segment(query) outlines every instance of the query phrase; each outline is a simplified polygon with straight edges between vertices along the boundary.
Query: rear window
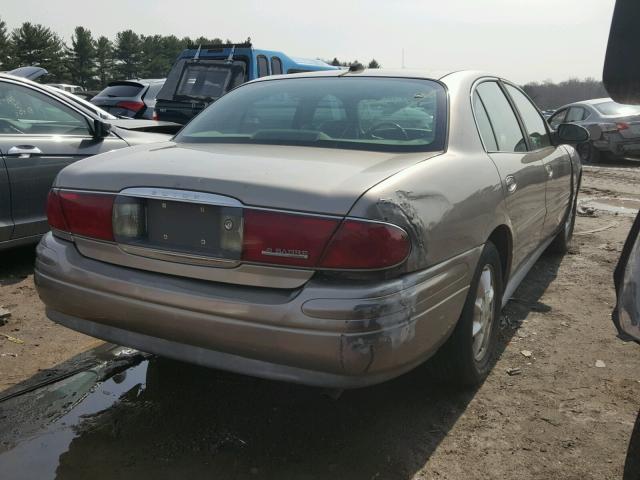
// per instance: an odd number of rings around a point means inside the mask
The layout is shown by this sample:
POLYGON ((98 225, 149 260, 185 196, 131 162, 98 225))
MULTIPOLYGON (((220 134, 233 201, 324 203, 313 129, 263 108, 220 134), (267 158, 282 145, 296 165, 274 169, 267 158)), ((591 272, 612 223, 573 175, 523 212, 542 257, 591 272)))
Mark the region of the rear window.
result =
POLYGON ((244 67, 235 62, 234 64, 203 62, 195 64, 186 65, 182 73, 175 95, 179 97, 199 98, 209 100, 219 98, 225 93, 244 81, 244 67))
POLYGON ((138 84, 120 84, 118 85, 113 85, 107 86, 104 90, 100 92, 97 96, 116 97, 136 97, 141 91, 144 87, 138 84))
POLYGON ((190 123, 175 139, 179 142, 202 143, 243 143, 310 146, 385 151, 426 151, 443 149, 446 124, 446 96, 444 88, 438 83, 428 80, 370 77, 332 77, 328 78, 301 78, 259 82, 246 85, 225 96, 210 106, 190 123))
POLYGON ((604 103, 595 104, 594 106, 601 114, 606 115, 629 115, 640 114, 640 106, 632 105, 625 105, 617 103, 613 101, 603 102, 604 103))

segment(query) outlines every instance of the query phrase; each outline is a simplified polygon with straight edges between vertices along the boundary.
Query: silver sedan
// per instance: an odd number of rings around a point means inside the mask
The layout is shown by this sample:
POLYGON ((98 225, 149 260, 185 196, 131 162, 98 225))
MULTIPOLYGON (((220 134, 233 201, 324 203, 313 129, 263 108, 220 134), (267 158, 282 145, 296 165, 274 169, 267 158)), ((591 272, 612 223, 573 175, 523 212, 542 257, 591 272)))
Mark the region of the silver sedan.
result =
POLYGON ((590 163, 597 163, 602 160, 619 160, 627 156, 640 156, 640 106, 619 104, 608 98, 601 98, 572 103, 559 108, 548 120, 552 130, 564 123, 574 123, 588 129, 591 141, 579 144, 577 148, 583 162, 590 163))
POLYGON ((498 313, 544 249, 564 253, 572 233, 582 165, 574 149, 563 142, 584 142, 589 135, 582 127, 567 124, 552 133, 538 110, 515 84, 477 71, 434 74, 352 70, 264 78, 241 86, 206 109, 171 141, 110 152, 72 164, 60 173, 49 196, 48 217, 52 231, 39 244, 36 271, 37 288, 52 320, 89 335, 172 358, 261 377, 331 387, 359 387, 393 378, 433 357, 433 370, 460 384, 476 384, 485 378, 495 358, 498 313))

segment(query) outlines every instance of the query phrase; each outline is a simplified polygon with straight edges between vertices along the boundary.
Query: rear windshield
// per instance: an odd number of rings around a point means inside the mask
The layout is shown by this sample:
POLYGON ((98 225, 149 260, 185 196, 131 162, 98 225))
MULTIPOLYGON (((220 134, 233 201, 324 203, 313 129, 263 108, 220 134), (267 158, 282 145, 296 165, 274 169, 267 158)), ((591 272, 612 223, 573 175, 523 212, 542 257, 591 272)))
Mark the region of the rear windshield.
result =
POLYGON ((123 84, 119 85, 113 85, 107 86, 104 90, 100 92, 97 96, 104 97, 136 97, 141 91, 144 87, 142 85, 130 84, 123 84))
POLYGON ((437 82, 426 80, 373 77, 332 77, 328 78, 304 78, 271 80, 248 84, 230 93, 211 105, 187 125, 175 139, 179 142, 204 143, 243 143, 311 146, 386 151, 423 151, 443 149, 446 124, 446 96, 444 88, 437 82))
POLYGON ((632 105, 626 105, 617 103, 613 101, 606 102, 600 103, 593 105, 601 114, 606 115, 631 115, 640 114, 640 106, 632 105))
POLYGON ((244 67, 237 62, 230 64, 223 62, 216 63, 212 62, 197 62, 199 63, 187 64, 184 69, 175 93, 176 97, 180 97, 199 98, 209 100, 216 99, 222 96, 223 94, 244 82, 244 67))

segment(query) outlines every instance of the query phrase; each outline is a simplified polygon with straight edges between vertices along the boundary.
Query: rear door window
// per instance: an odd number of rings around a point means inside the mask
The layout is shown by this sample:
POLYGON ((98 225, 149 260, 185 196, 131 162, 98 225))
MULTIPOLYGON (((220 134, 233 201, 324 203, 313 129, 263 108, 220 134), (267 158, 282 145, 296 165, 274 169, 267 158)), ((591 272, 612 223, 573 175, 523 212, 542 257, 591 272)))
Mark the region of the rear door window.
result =
POLYGON ((493 129, 497 143, 498 151, 505 152, 523 152, 527 150, 526 144, 516 116, 510 104, 498 84, 493 81, 480 83, 476 90, 484 105, 493 129))
POLYGON ((486 150, 490 152, 498 150, 497 142, 488 116, 485 108, 477 92, 474 92, 473 99, 473 108, 476 121, 480 135, 486 150))
POLYGON ((536 150, 550 146, 551 144, 550 138, 546 128, 544 119, 538 110, 528 98, 519 90, 513 86, 507 84, 506 88, 520 114, 522 120, 527 131, 532 150, 536 150))
POLYGON ((269 74, 267 57, 263 55, 258 55, 257 60, 258 73, 258 77, 262 77, 270 75, 269 74))
POLYGON ((568 111, 565 121, 568 122, 575 122, 583 120, 585 117, 585 110, 581 107, 571 107, 568 111))
POLYGON ((121 85, 113 85, 107 86, 104 90, 100 92, 97 96, 115 97, 135 97, 141 92, 144 87, 138 84, 123 84, 121 85))
POLYGON ((282 62, 280 58, 278 57, 272 57, 271 62, 271 66, 272 74, 275 75, 279 75, 283 73, 282 66, 282 62))

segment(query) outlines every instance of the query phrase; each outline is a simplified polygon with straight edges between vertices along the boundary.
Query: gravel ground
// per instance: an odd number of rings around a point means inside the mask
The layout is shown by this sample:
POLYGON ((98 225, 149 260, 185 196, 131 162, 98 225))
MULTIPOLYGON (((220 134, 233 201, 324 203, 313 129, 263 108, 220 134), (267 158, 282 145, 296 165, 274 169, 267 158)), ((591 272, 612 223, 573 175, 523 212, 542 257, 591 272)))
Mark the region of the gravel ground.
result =
MULTIPOLYGON (((52 403, 47 395, 38 392, 0 403, 0 470, 2 478, 82 479, 133 478, 405 479, 620 479, 630 468, 629 444, 640 407, 640 346, 618 340, 609 316, 614 302, 612 272, 640 201, 640 165, 629 162, 585 168, 581 202, 596 209, 593 216, 578 217, 573 248, 565 257, 545 256, 537 263, 504 311, 501 332, 501 355, 491 375, 478 390, 462 392, 431 382, 422 368, 380 386, 346 392, 336 401, 315 389, 248 378, 152 358, 95 385, 80 388, 80 379, 74 377, 53 393, 73 401, 52 403), (519 369, 518 375, 508 375, 509 369, 519 369)), ((33 249, 0 253, 0 304, 12 312, 7 324, 0 327, 0 395, 69 368, 100 342, 48 322, 34 289, 32 271, 33 249), (14 343, 5 334, 25 343, 14 343)), ((633 437, 640 437, 640 422, 633 437)))

